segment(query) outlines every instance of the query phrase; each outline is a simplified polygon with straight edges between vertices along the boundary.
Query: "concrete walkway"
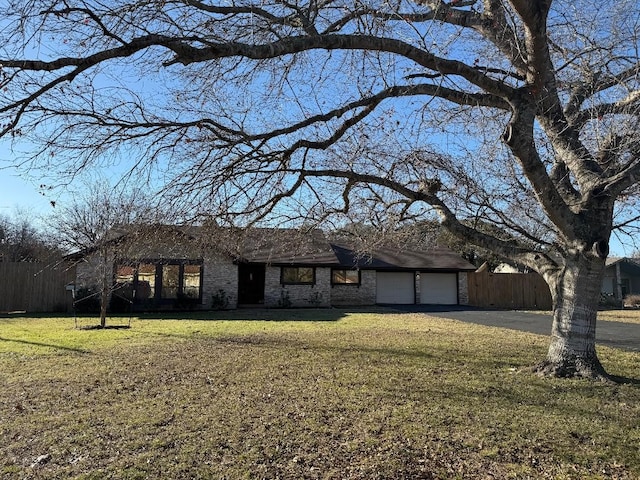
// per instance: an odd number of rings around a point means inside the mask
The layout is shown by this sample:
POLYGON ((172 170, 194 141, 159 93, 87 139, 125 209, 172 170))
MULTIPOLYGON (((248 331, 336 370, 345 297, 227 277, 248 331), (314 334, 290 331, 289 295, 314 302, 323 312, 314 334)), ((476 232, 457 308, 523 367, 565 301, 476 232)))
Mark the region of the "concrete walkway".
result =
MULTIPOLYGON (((512 329, 547 336, 551 334, 551 316, 547 314, 499 310, 488 310, 470 307, 454 306, 422 305, 411 305, 401 306, 395 305, 394 309, 410 312, 424 313, 436 317, 453 319, 476 324, 512 329)), ((596 335, 597 344, 633 351, 640 352, 640 325, 628 323, 607 321, 598 321, 596 335)))

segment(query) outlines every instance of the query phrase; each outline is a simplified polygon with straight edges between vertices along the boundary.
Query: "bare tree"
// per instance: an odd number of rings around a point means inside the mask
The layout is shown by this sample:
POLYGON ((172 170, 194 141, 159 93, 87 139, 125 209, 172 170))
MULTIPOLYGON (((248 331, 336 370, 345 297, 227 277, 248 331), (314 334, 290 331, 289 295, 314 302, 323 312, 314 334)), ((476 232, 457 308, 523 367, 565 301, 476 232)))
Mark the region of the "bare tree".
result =
POLYGON ((56 211, 47 220, 52 237, 56 239, 59 246, 70 254, 69 258, 77 258, 79 268, 81 264, 86 278, 82 279, 90 294, 83 298, 76 298, 77 302, 88 301, 95 296, 100 306, 100 325, 103 329, 106 325, 107 310, 114 290, 117 286, 114 281, 114 261, 117 255, 122 255, 126 250, 122 240, 128 229, 141 227, 151 219, 145 197, 128 191, 121 191, 112 187, 106 182, 94 182, 82 193, 73 197, 69 203, 60 203, 56 211))
POLYGON ((0 261, 11 262, 45 262, 60 258, 61 252, 39 228, 26 211, 22 210, 17 210, 11 216, 0 215, 0 261))
POLYGON ((624 207, 635 202, 640 171, 638 125, 639 98, 638 11, 636 1, 466 0, 329 1, 153 0, 126 2, 31 0, 5 2, 1 36, 2 136, 13 137, 16 148, 33 141, 38 148, 24 159, 23 166, 52 168, 69 175, 116 157, 129 162, 127 172, 162 182, 167 199, 190 215, 205 214, 248 222, 261 218, 273 222, 338 219, 347 212, 416 220, 434 213, 452 234, 539 272, 550 285, 555 308, 549 352, 538 370, 551 375, 608 378, 595 351, 596 310, 610 237, 617 225, 632 226, 638 214, 624 207), (494 224, 501 236, 473 228, 474 224, 494 224))

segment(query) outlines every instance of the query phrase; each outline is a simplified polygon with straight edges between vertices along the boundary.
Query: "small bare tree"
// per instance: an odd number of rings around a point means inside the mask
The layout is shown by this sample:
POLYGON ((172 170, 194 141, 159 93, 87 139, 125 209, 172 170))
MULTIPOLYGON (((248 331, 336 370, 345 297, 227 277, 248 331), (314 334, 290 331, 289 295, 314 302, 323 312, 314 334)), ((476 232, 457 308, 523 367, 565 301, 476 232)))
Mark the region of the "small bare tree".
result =
POLYGON ((347 212, 413 219, 435 215, 452 234, 539 272, 549 284, 555 308, 549 351, 539 370, 551 375, 608 378, 595 352, 595 331, 599 292, 612 231, 637 221, 637 211, 624 208, 636 201, 640 169, 639 12, 636 1, 466 0, 399 0, 391 2, 194 0, 98 1, 31 0, 5 2, 0 40, 1 135, 21 145, 23 138, 37 146, 23 165, 46 167, 67 175, 102 163, 106 150, 130 160, 130 173, 142 172, 165 185, 165 194, 188 215, 241 216, 247 223, 260 218, 290 223, 307 219, 338 219, 347 212), (472 227, 493 224, 491 232, 472 227))
MULTIPOLYGON (((91 294, 98 296, 100 307, 100 327, 104 328, 106 324, 107 310, 115 287, 114 278, 114 261, 117 255, 121 255, 126 245, 122 240, 123 236, 128 230, 142 225, 152 218, 144 197, 128 191, 124 192, 113 188, 106 182, 94 182, 80 194, 76 196, 67 204, 60 202, 55 212, 47 220, 52 236, 57 240, 59 245, 77 259, 82 264, 90 277, 86 281, 96 285, 97 291, 91 294)), ((76 301, 86 301, 89 299, 76 299, 76 301)))

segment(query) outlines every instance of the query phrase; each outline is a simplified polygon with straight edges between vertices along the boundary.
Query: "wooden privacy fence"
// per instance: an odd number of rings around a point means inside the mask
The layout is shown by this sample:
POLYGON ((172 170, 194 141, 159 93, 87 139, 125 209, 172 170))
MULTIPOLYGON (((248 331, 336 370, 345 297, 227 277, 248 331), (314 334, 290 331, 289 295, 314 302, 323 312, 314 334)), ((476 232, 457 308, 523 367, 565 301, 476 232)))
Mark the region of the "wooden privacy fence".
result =
POLYGON ((41 263, 19 262, 0 262, 0 312, 18 311, 37 312, 63 312, 70 311, 72 304, 71 292, 65 289, 66 285, 75 281, 75 267, 65 264, 55 265, 49 265, 41 263))
POLYGON ((470 305, 480 307, 491 308, 552 310, 552 301, 550 291, 548 286, 541 276, 536 273, 493 273, 486 271, 468 273, 469 301, 470 305))

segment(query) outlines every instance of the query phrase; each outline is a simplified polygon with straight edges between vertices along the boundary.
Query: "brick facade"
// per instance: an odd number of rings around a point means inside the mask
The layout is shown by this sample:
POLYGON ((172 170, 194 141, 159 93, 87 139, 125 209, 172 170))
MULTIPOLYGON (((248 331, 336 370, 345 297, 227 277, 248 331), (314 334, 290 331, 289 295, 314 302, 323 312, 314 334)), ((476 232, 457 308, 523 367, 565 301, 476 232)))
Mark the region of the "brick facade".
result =
POLYGON ((204 259, 202 286, 202 304, 204 308, 237 308, 238 302, 238 267, 228 258, 217 256, 210 256, 204 259))
POLYGON ((468 272, 458 272, 458 300, 460 305, 469 305, 469 300, 468 277, 468 272))
POLYGON ((267 266, 265 274, 265 286, 264 305, 267 307, 327 307, 331 306, 330 276, 331 272, 331 268, 319 267, 315 268, 315 285, 281 285, 281 267, 267 266))
POLYGON ((360 273, 360 285, 335 285, 331 286, 331 304, 337 306, 345 306, 374 305, 376 302, 376 271, 372 270, 362 270, 360 273))
MULTIPOLYGON (((211 241, 195 241, 193 237, 172 229, 157 231, 152 235, 133 237, 131 241, 117 243, 117 254, 110 254, 105 262, 97 253, 86 256, 80 260, 77 266, 76 288, 100 286, 100 277, 105 274, 110 278, 114 273, 114 258, 126 260, 176 264, 195 264, 202 262, 201 290, 202 296, 200 304, 194 307, 203 309, 220 308, 237 308, 239 296, 239 266, 230 255, 218 252, 211 241)), ((248 260, 252 265, 265 265, 264 306, 269 308, 288 307, 315 307, 376 305, 377 296, 377 267, 361 268, 359 285, 331 285, 331 267, 315 267, 315 281, 313 285, 282 285, 281 280, 281 265, 295 265, 290 258, 286 263, 270 265, 271 258, 248 260)), ((469 301, 467 273, 461 270, 457 275, 458 300, 460 304, 467 305, 469 301)), ((420 301, 420 279, 414 272, 416 303, 420 301)), ((323 250, 325 265, 332 265, 323 250)), ((308 257, 302 265, 313 266, 308 257)), ((345 265, 348 260, 353 265, 353 259, 341 260, 345 265)), ((335 257, 337 269, 341 265, 335 257)), ((381 270, 389 269, 387 263, 381 270)), ((181 265, 180 272, 185 270, 181 265)))

